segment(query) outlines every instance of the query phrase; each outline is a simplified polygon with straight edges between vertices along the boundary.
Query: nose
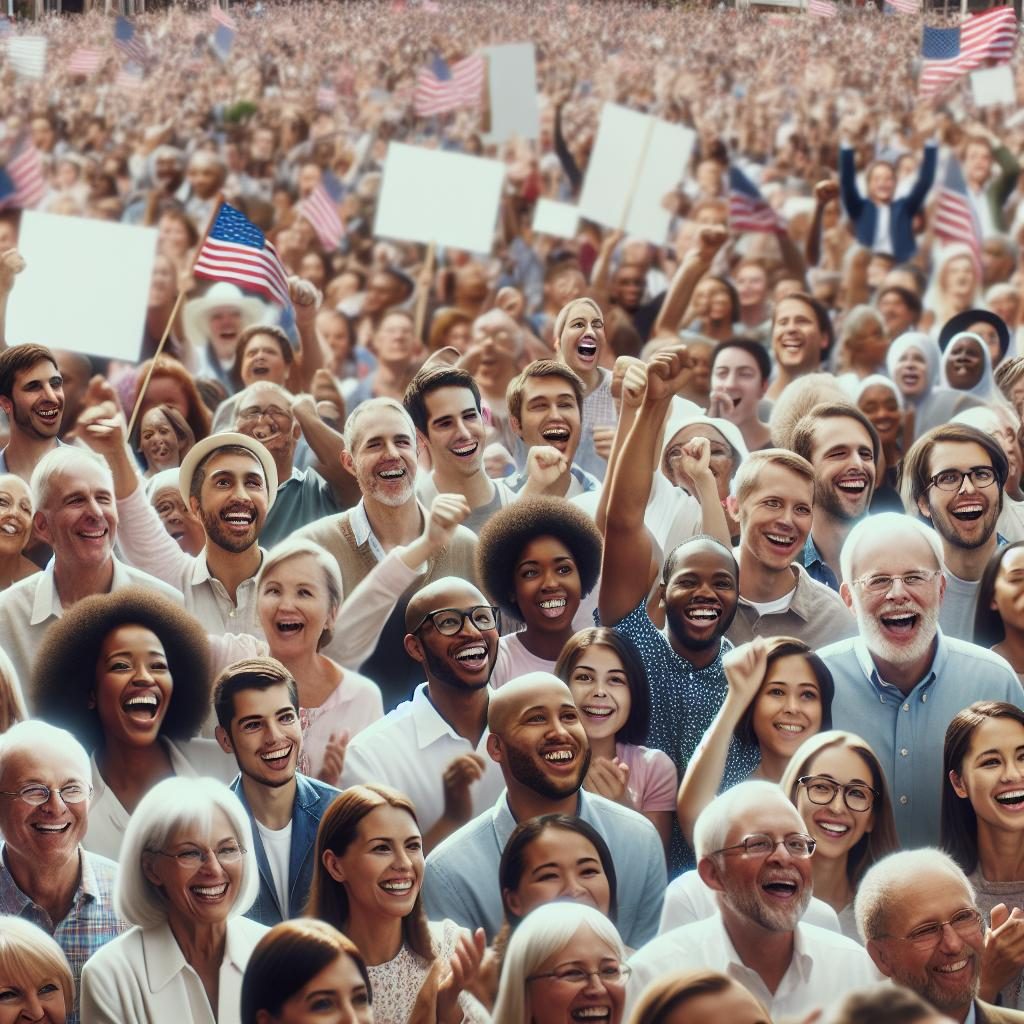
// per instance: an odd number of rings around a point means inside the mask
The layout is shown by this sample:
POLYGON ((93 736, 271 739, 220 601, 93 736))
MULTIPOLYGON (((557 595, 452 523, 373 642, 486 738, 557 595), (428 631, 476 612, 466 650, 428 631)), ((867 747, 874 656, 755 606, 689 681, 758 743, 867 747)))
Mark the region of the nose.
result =
POLYGON ((975 493, 977 489, 974 484, 969 475, 965 474, 961 483, 961 486, 958 493, 975 493))
POLYGON ((942 932, 939 947, 942 951, 947 953, 956 954, 962 951, 965 945, 964 940, 949 922, 942 925, 942 932))
POLYGON ((86 511, 92 516, 99 519, 103 518, 103 510, 95 496, 90 494, 87 499, 86 506, 86 511))
POLYGON ((22 1011, 19 1016, 22 1019, 29 1022, 38 1022, 43 1020, 44 1016, 44 1009, 37 993, 26 993, 22 1011))
POLYGON ((356 1024, 359 1018, 356 1010, 353 1006, 350 1000, 345 998, 339 1007, 338 1014, 335 1019, 338 1024, 356 1024))
POLYGON ((396 867, 408 870, 412 868, 412 862, 408 852, 403 845, 398 845, 395 850, 392 863, 396 867))
POLYGON ((583 991, 599 995, 603 994, 607 992, 607 987, 604 981, 600 977, 597 971, 588 972, 587 982, 583 991))
POLYGON ((586 891, 580 880, 575 876, 571 876, 566 881, 559 896, 574 899, 578 899, 584 895, 586 891))
POLYGON ((785 699, 784 706, 785 711, 795 715, 799 712, 799 695, 795 693, 788 693, 785 699))
POLYGON ((837 787, 836 791, 833 796, 828 805, 831 810, 838 811, 843 811, 845 803, 843 790, 837 787))
POLYGON ((133 684, 145 684, 153 681, 153 675, 150 669, 145 663, 141 663, 134 672, 132 680, 133 684))

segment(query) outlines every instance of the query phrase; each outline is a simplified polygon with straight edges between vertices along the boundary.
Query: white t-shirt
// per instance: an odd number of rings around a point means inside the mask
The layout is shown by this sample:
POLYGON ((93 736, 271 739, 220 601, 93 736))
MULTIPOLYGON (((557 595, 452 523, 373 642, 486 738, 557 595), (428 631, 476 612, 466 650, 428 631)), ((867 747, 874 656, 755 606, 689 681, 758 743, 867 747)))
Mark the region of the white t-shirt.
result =
POLYGON ((283 917, 288 918, 289 902, 288 898, 289 884, 289 868, 292 825, 291 820, 282 830, 270 830, 258 821, 255 822, 269 863, 279 905, 283 917))
POLYGON ((761 603, 752 602, 741 597, 741 602, 755 609, 759 617, 766 615, 779 614, 786 612, 789 608, 795 594, 796 587, 782 597, 773 601, 761 603))

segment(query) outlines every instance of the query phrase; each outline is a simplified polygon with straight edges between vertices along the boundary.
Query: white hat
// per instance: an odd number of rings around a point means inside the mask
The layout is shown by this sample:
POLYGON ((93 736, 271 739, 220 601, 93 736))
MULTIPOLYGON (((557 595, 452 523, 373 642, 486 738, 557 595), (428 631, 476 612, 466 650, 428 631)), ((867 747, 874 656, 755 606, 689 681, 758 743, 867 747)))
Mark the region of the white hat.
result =
POLYGON ((273 506, 278 491, 278 477, 276 465, 270 452, 261 442, 247 435, 235 432, 219 432, 211 435, 195 444, 186 455, 178 472, 178 486, 183 499, 188 507, 192 481, 197 465, 210 453, 218 449, 231 446, 242 447, 253 453, 262 466, 267 483, 268 511, 273 506))
POLYGON ((185 333, 194 344, 204 344, 208 339, 209 316, 215 309, 228 307, 238 309, 241 313, 243 329, 250 326, 263 322, 267 312, 266 306, 257 298, 245 295, 237 286, 228 282, 216 282, 204 295, 187 303, 184 309, 184 321, 185 333))

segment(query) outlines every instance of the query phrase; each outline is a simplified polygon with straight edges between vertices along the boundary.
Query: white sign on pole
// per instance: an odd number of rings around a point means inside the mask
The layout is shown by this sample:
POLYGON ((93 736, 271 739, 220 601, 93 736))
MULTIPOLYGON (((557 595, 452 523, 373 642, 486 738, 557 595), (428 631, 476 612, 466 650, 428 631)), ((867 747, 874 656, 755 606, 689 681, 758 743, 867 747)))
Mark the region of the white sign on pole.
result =
POLYGON ((671 216, 663 205, 664 196, 675 189, 685 173, 695 141, 695 134, 691 129, 654 118, 615 104, 606 104, 603 108, 597 138, 589 162, 579 205, 579 216, 659 244, 665 243, 671 216))
POLYGON ((499 161, 391 142, 384 167, 374 229, 374 235, 397 240, 433 243, 488 254, 492 248, 505 170, 504 164, 499 161))
POLYGON ((140 357, 152 271, 156 254, 158 229, 98 220, 27 211, 22 216, 18 247, 27 264, 25 270, 17 276, 7 312, 7 335, 10 345, 33 342, 50 347, 136 362, 140 357))
POLYGON ((540 134, 540 120, 536 81, 535 49, 533 42, 487 47, 484 52, 488 62, 488 91, 490 111, 490 130, 484 137, 488 144, 501 143, 511 138, 536 139, 540 134))
POLYGON ((533 232, 545 234, 564 239, 571 239, 575 237, 577 231, 579 216, 579 210, 573 205, 540 198, 536 205, 532 225, 533 232))
POLYGON ((974 102, 977 107, 1001 106, 1015 106, 1015 90, 1013 74, 1009 64, 1002 64, 994 67, 975 70, 970 75, 974 102))

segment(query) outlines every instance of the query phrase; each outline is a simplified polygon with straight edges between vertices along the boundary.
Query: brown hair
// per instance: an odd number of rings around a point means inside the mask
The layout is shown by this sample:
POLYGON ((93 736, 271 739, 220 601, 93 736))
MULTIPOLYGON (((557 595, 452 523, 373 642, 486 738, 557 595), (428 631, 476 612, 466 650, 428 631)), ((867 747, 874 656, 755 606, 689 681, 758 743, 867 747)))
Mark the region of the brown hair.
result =
MULTIPOLYGON (((196 441, 202 440, 210 434, 212 420, 211 415, 199 393, 192 377, 182 364, 175 359, 161 354, 155 361, 152 381, 162 377, 173 380, 180 385, 186 396, 189 407, 185 418, 193 433, 196 441)), ((131 404, 134 406, 153 360, 147 360, 137 367, 136 382, 131 395, 131 404)), ((139 416, 149 409, 143 401, 139 416)))
MULTIPOLYGON (((716 971, 708 970, 699 970, 682 973, 670 973, 649 986, 633 1010, 630 1024, 666 1024, 675 1011, 689 1001, 702 996, 721 994, 733 988, 748 991, 737 982, 716 971)), ((767 1021, 769 1013, 754 996, 747 992, 751 999, 757 1003, 767 1021)))
POLYGON ((584 392, 583 382, 573 370, 565 364, 549 359, 540 359, 532 362, 510 381, 506 390, 506 403, 510 416, 521 422, 523 395, 528 380, 536 378, 560 377, 570 384, 576 398, 577 405, 582 415, 584 392))
POLYGON ((874 462, 878 462, 881 445, 877 432, 865 414, 855 405, 836 402, 826 402, 815 406, 797 422, 790 437, 788 447, 811 463, 814 446, 814 433, 818 423, 829 419, 846 418, 854 420, 864 428, 871 440, 874 462))
POLYGON ((15 380, 17 375, 43 361, 50 361, 57 370, 56 356, 48 349, 38 344, 30 343, 7 348, 0 353, 0 396, 12 399, 15 380))

